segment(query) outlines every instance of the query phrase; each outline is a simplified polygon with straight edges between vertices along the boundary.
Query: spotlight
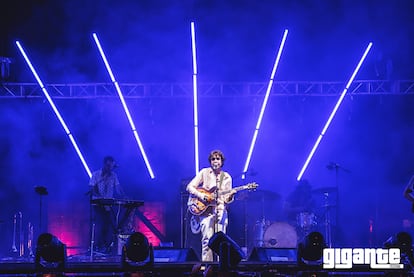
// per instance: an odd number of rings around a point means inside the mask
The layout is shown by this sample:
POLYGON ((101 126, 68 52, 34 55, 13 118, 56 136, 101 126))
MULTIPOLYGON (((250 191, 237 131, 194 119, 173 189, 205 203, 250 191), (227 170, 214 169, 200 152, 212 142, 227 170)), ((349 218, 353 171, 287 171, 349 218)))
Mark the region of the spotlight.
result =
POLYGON ((401 257, 401 261, 405 264, 410 265, 411 269, 413 266, 413 251, 412 238, 410 234, 406 232, 400 232, 392 236, 383 244, 385 248, 398 248, 400 249, 401 257))
POLYGON ((238 265, 242 258, 243 258, 244 254, 242 250, 238 244, 221 231, 214 234, 210 240, 208 245, 213 251, 213 252, 219 256, 219 270, 225 271, 238 265))
POLYGON ((323 235, 318 232, 312 232, 305 236, 304 241, 298 244, 298 249, 297 253, 298 257, 298 265, 315 266, 321 266, 323 261, 323 250, 326 246, 323 235))
POLYGON ((152 265, 154 262, 153 246, 149 242, 146 236, 139 232, 135 232, 130 235, 122 249, 122 255, 121 259, 123 267, 144 268, 144 267, 152 265))
POLYGON ((36 251, 35 256, 35 265, 36 269, 40 270, 51 271, 61 271, 65 268, 66 262, 66 245, 61 242, 58 238, 49 233, 44 233, 38 236, 36 251))

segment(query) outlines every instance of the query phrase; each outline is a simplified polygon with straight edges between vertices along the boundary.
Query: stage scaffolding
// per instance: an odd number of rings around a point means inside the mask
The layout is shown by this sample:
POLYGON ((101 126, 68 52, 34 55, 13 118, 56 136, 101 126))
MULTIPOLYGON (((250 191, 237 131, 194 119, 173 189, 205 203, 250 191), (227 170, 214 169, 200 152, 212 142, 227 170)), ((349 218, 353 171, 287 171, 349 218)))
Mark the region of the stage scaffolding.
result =
MULTIPOLYGON (((279 81, 274 83, 271 92, 271 96, 336 96, 341 94, 346 85, 344 82, 318 81, 279 81)), ((193 97, 192 83, 120 83, 120 88, 123 93, 125 98, 142 98, 193 97)), ((71 99, 106 98, 118 97, 113 83, 72 83, 70 84, 46 84, 45 86, 52 98, 71 99)), ((268 83, 264 82, 206 82, 198 84, 198 93, 199 97, 259 97, 264 96, 268 83)), ((395 95, 414 94, 414 80, 397 80, 393 81, 375 80, 355 80, 349 88, 348 95, 395 95)), ((29 98, 44 97, 40 87, 35 83, 0 83, 0 98, 29 98)))

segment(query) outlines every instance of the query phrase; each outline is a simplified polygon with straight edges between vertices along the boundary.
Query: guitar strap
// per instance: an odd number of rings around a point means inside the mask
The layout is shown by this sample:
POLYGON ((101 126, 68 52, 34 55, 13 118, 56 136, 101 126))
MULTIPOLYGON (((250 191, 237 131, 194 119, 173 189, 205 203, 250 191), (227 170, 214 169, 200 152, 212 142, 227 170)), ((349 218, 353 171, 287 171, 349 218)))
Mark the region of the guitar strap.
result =
POLYGON ((222 170, 220 173, 219 187, 218 185, 218 187, 219 189, 223 189, 222 188, 221 185, 222 187, 222 182, 224 178, 224 174, 222 170))

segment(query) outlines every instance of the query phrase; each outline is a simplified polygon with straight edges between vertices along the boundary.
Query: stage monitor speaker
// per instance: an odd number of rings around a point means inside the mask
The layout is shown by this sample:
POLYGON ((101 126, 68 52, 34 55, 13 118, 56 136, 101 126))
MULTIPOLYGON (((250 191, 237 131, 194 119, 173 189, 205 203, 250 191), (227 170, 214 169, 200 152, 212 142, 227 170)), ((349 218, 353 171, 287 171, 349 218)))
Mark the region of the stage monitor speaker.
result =
POLYGON ((296 263, 297 261, 297 249, 295 248, 270 248, 254 247, 249 257, 248 261, 266 262, 283 263, 296 263))
POLYGON ((154 250, 154 262, 196 262, 200 261, 195 252, 194 249, 190 248, 183 248, 161 247, 155 247, 154 250))

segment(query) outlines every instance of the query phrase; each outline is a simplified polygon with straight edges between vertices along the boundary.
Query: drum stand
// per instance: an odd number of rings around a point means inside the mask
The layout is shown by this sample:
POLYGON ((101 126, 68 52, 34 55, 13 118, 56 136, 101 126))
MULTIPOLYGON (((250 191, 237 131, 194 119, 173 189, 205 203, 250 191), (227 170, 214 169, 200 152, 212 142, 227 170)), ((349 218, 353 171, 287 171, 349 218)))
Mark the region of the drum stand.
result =
POLYGON ((183 192, 181 192, 180 212, 180 223, 181 229, 180 240, 180 244, 181 248, 186 248, 187 234, 186 228, 188 223, 188 213, 187 211, 185 215, 185 200, 189 198, 188 197, 187 193, 183 192))
POLYGON ((265 207, 265 203, 264 196, 262 193, 261 198, 261 216, 262 214, 261 220, 256 222, 255 227, 255 233, 256 235, 255 240, 256 238, 255 245, 257 245, 259 247, 264 247, 265 243, 264 238, 264 234, 267 226, 266 226, 265 207))
POLYGON ((324 197, 325 205, 324 203, 325 213, 325 240, 327 244, 327 245, 330 249, 332 246, 331 226, 330 211, 330 207, 328 199, 329 199, 329 194, 328 192, 324 192, 324 197))
POLYGON ((260 247, 264 247, 265 242, 264 239, 264 234, 267 226, 266 225, 266 220, 263 216, 261 220, 256 222, 255 227, 255 243, 254 241, 255 246, 260 247))

